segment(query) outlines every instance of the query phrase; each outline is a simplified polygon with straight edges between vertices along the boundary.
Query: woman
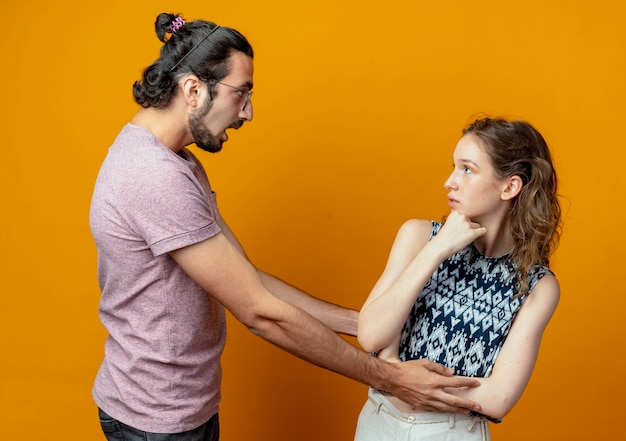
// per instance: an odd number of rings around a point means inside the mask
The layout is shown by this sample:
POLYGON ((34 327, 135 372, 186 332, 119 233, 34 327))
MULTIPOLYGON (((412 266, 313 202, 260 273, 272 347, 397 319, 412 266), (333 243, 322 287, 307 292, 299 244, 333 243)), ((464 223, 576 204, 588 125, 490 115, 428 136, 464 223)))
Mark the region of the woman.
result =
POLYGON ((541 134, 526 122, 484 118, 475 121, 464 130, 453 155, 453 172, 445 182, 451 211, 444 221, 408 220, 398 231, 384 271, 361 309, 358 325, 358 340, 365 350, 385 359, 400 361, 427 358, 454 368, 456 375, 480 378, 480 386, 451 392, 478 402, 482 413, 454 414, 417 409, 382 391, 370 389, 369 398, 360 414, 355 439, 361 441, 444 439, 448 440, 489 439, 488 420, 500 421, 518 401, 529 379, 536 360, 542 334, 556 307, 560 296, 559 283, 549 268, 549 256, 557 246, 560 235, 561 210, 557 196, 557 181, 549 150, 541 134))

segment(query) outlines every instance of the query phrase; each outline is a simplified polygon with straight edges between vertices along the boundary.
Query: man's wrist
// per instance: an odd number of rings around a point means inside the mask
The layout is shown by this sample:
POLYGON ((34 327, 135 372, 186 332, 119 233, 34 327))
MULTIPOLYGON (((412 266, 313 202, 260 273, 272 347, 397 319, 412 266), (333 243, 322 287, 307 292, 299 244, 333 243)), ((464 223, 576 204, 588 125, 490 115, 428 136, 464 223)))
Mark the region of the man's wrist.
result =
POLYGON ((375 367, 372 370, 374 377, 369 385, 373 388, 380 391, 385 394, 393 395, 393 389, 395 389, 395 383, 390 379, 397 378, 397 363, 391 363, 377 357, 376 354, 370 354, 371 361, 375 367))

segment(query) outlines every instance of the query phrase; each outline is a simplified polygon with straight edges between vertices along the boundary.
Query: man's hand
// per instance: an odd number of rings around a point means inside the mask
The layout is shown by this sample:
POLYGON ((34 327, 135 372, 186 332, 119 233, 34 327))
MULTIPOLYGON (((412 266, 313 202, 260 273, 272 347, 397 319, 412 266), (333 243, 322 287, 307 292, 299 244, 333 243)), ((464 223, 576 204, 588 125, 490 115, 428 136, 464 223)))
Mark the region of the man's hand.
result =
POLYGON ((467 413, 471 410, 480 411, 480 406, 476 403, 466 399, 455 396, 445 391, 446 388, 453 388, 476 387, 480 384, 477 379, 462 377, 454 377, 452 369, 426 359, 422 359, 399 363, 390 363, 397 369, 397 373, 389 378, 393 385, 386 389, 400 399, 412 405, 415 410, 467 413))

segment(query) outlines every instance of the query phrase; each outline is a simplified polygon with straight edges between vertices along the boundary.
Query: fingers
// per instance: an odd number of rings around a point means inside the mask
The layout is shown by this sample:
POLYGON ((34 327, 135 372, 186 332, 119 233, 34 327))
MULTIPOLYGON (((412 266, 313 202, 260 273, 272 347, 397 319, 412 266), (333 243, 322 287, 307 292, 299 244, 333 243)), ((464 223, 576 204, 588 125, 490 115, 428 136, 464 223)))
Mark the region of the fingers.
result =
POLYGON ((479 224, 473 223, 472 227, 474 234, 474 240, 486 234, 487 230, 485 227, 481 227, 479 224))
POLYGON ((477 378, 458 376, 453 376, 454 370, 432 361, 424 359, 422 359, 406 362, 407 363, 419 363, 432 374, 429 378, 431 386, 438 389, 451 388, 457 388, 476 387, 480 386, 480 382, 477 378))
POLYGON ((468 217, 462 213, 453 209, 448 216, 447 222, 453 221, 461 225, 465 224, 469 226, 474 229, 477 228, 481 228, 480 223, 474 222, 468 217))
POLYGON ((464 215, 453 210, 442 227, 440 231, 431 242, 438 244, 445 258, 449 257, 467 246, 478 238, 486 233, 486 228, 482 227, 477 223, 472 221, 464 215))
POLYGON ((412 364, 417 365, 430 371, 438 374, 443 376, 450 377, 454 374, 454 370, 445 366, 427 359, 419 359, 417 360, 407 361, 406 364, 412 364))
POLYGON ((442 386, 446 388, 457 388, 472 387, 476 387, 480 386, 480 382, 476 378, 466 377, 446 377, 441 380, 442 386))
POLYGON ((467 231, 473 241, 486 233, 486 228, 481 226, 479 223, 473 221, 466 216, 458 212, 454 212, 456 213, 454 220, 457 230, 460 229, 467 231))
POLYGON ((445 393, 442 397, 438 397, 439 401, 432 401, 430 410, 446 412, 463 413, 467 414, 471 410, 479 412, 481 409, 479 405, 469 400, 445 393))
POLYGON ((401 364, 402 367, 408 367, 410 372, 419 376, 419 387, 408 392, 407 401, 412 403, 415 408, 424 410, 467 413, 471 410, 480 411, 480 406, 476 403, 467 399, 449 393, 450 389, 476 387, 481 384, 476 378, 453 376, 454 370, 426 359, 407 361, 401 364))

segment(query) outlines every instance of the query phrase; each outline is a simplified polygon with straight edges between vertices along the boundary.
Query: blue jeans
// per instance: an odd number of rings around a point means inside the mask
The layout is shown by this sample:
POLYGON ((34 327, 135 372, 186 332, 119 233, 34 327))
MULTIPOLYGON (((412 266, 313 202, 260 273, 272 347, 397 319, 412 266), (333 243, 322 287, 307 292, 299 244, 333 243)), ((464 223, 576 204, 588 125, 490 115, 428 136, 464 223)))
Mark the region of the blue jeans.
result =
POLYGON ((214 415, 211 419, 199 427, 192 430, 175 434, 165 434, 145 432, 124 424, 117 420, 111 417, 100 409, 98 408, 100 423, 105 436, 108 441, 219 441, 219 423, 218 414, 214 415))

